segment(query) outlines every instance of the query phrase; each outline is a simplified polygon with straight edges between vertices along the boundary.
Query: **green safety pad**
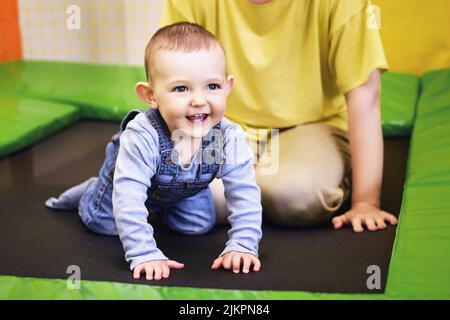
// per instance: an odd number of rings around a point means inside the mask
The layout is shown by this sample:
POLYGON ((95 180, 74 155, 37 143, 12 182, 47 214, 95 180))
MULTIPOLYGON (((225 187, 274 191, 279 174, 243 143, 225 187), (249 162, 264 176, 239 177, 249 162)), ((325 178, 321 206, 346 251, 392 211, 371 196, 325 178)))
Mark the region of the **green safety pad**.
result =
POLYGON ((420 80, 417 76, 408 74, 392 72, 387 72, 382 75, 381 82, 382 82, 381 99, 382 124, 383 132, 384 137, 405 137, 410 135, 412 129, 419 92, 420 84, 420 80))
POLYGON ((58 102, 69 103, 80 107, 81 118, 120 121, 130 109, 135 108, 146 107, 135 95, 134 86, 139 81, 145 81, 145 72, 143 68, 130 66, 108 65, 42 61, 14 61, 0 65, 0 92, 5 92, 21 97, 35 98, 58 102))
MULTIPOLYGON (((55 101, 66 102, 80 106, 82 118, 119 121, 132 108, 144 108, 145 106, 137 97, 134 91, 134 87, 137 82, 145 80, 145 72, 143 67, 119 65, 106 65, 79 63, 40 61, 15 61, 10 63, 0 64, 0 91, 4 91, 23 97, 37 98, 55 101)), ((401 73, 387 72, 382 75, 382 94, 381 98, 383 131, 386 136, 408 136, 411 130, 417 98, 419 85, 419 79, 415 76, 401 73)))
POLYGON ((373 300, 390 299, 385 294, 348 294, 316 293, 300 291, 283 291, 263 290, 259 291, 243 290, 210 289, 198 288, 169 287, 154 285, 144 285, 82 280, 79 288, 74 288, 74 284, 69 280, 18 277, 12 276, 0 276, 0 299, 17 300, 100 300, 178 300, 182 299, 205 300, 312 300, 320 299, 333 300, 351 299, 356 300, 373 300))
POLYGON ((386 290, 387 294, 404 298, 449 299, 450 295, 450 119, 450 69, 426 73, 422 79, 422 93, 419 100, 417 114, 412 137, 407 174, 407 178, 400 217, 400 221, 394 246, 389 272, 386 290))
POLYGON ((0 157, 32 144, 59 130, 67 125, 76 121, 79 119, 79 112, 77 107, 66 104, 49 102, 22 98, 12 97, 0 94, 0 157))

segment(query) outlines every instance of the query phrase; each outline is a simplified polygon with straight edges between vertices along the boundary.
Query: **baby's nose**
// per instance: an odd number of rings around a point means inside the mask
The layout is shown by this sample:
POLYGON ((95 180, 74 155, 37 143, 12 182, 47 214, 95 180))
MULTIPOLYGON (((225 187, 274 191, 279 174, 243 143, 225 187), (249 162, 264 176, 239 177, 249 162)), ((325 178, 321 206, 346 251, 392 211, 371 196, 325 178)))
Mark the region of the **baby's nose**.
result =
POLYGON ((190 104, 192 106, 202 106, 206 104, 206 100, 203 94, 199 93, 195 93, 197 94, 193 94, 190 104))

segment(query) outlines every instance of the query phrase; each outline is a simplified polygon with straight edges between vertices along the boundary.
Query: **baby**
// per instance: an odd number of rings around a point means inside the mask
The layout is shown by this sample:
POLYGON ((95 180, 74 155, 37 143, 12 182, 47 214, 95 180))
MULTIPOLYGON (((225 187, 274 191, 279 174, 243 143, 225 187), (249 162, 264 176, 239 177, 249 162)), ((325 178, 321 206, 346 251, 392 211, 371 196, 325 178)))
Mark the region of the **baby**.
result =
POLYGON ((114 135, 106 148, 106 157, 98 175, 64 192, 57 198, 49 198, 45 205, 54 209, 72 210, 77 209, 84 224, 94 232, 106 235, 118 235, 123 245, 125 257, 136 280, 144 273, 147 280, 168 278, 172 269, 182 269, 184 264, 167 258, 157 246, 148 215, 157 215, 171 229, 184 234, 197 235, 205 234, 212 229, 215 223, 215 208, 209 184, 217 177, 223 180, 230 224, 229 239, 220 255, 212 264, 211 269, 225 268, 237 273, 248 273, 253 265, 253 271, 259 271, 261 264, 258 258, 258 246, 262 235, 261 226, 262 214, 260 190, 256 183, 253 166, 253 155, 245 141, 245 135, 241 128, 223 117, 226 109, 226 99, 234 83, 233 76, 227 75, 224 49, 214 36, 199 25, 183 22, 164 27, 157 31, 147 46, 145 54, 145 65, 148 82, 139 82, 135 87, 137 96, 151 108, 144 111, 132 109, 122 121, 119 132, 114 135))

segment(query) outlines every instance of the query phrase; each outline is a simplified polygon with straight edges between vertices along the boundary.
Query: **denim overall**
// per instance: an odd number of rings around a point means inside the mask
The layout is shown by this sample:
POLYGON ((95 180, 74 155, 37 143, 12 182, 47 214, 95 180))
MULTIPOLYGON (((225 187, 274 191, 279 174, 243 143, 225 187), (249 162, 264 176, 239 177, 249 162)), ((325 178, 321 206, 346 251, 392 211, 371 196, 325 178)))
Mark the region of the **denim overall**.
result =
MULTIPOLYGON (((172 142, 170 133, 158 110, 149 108, 145 113, 151 124, 158 133, 160 161, 156 169, 156 173, 151 180, 151 185, 147 192, 148 197, 145 204, 150 214, 156 214, 173 230, 187 234, 202 234, 208 232, 215 224, 215 210, 211 192, 208 186, 215 177, 219 169, 222 139, 213 134, 219 132, 220 122, 202 140, 201 151, 195 155, 188 169, 182 167, 178 164, 176 151, 172 142)), ((142 111, 138 110, 131 110, 121 122, 120 129, 112 138, 106 148, 106 156, 98 177, 89 186, 79 202, 79 214, 84 224, 94 232, 107 235, 118 235, 113 213, 112 202, 113 179, 116 159, 119 151, 120 137, 129 122, 142 111)))

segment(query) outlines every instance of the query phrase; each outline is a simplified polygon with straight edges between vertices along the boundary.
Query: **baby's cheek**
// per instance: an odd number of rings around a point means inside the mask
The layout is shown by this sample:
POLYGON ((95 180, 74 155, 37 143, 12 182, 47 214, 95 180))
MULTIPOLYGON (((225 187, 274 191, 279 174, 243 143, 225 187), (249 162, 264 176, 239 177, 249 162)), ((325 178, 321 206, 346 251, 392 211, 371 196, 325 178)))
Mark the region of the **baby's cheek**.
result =
POLYGON ((175 110, 178 110, 179 112, 184 111, 184 110, 189 103, 189 99, 186 97, 181 95, 179 96, 166 96, 164 97, 159 101, 160 105, 163 105, 175 110))
POLYGON ((215 106, 214 109, 216 110, 214 110, 216 114, 224 114, 226 109, 226 100, 224 99, 222 100, 217 100, 215 104, 213 105, 215 106))

